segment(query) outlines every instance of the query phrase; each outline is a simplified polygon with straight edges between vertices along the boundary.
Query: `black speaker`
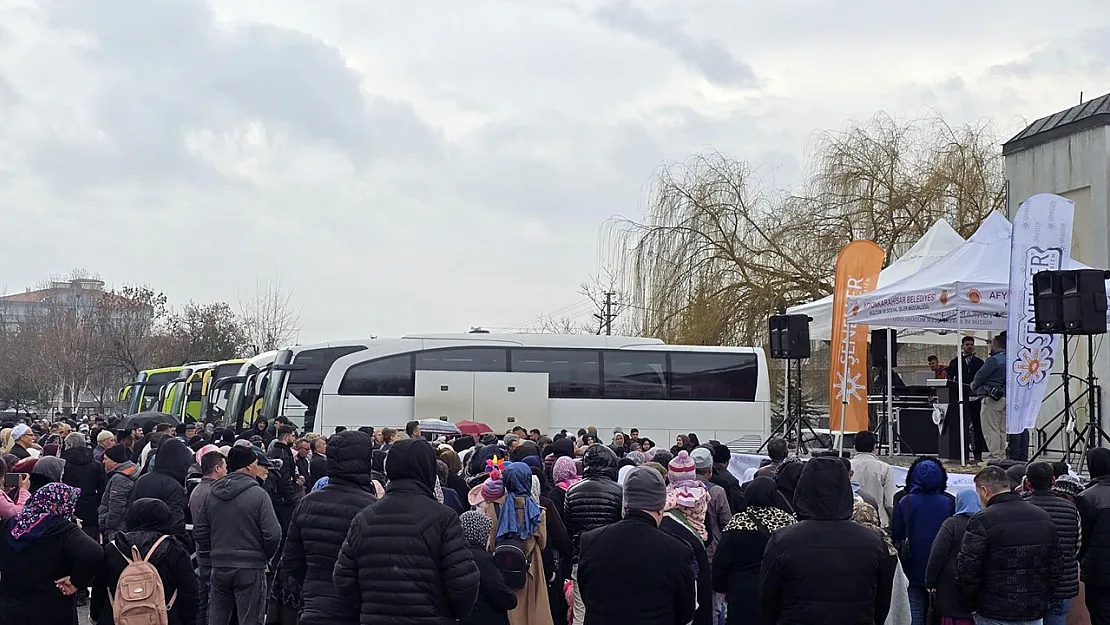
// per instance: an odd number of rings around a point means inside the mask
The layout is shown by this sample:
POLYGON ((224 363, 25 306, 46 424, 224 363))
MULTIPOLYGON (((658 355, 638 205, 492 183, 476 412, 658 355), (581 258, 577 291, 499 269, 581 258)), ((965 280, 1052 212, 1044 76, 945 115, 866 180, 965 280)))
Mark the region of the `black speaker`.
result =
MULTIPOLYGON (((875 329, 871 331, 871 360, 873 366, 886 365, 887 353, 887 345, 888 329, 875 329)), ((890 334, 891 344, 890 348, 892 359, 890 365, 892 368, 898 366, 897 355, 899 349, 896 331, 890 329, 890 334)))
POLYGON ((1107 333, 1106 312, 1106 293, 1105 280, 1108 272, 1094 269, 1043 271, 1033 275, 1034 317, 1036 332, 1046 334, 1090 335, 1107 333))
POLYGON ((1106 313, 1106 293, 1104 271, 1093 268, 1061 272, 1060 282, 1061 296, 1061 313, 1065 333, 1077 335, 1106 334, 1107 330, 1106 313))
POLYGON ((774 315, 769 318, 769 329, 772 359, 805 359, 810 357, 811 351, 809 333, 809 326, 810 318, 806 315, 774 315))
POLYGON ((1042 271, 1033 275, 1032 285, 1033 289, 1034 317, 1036 333, 1045 334, 1053 334, 1062 333, 1064 329, 1061 308, 1062 304, 1060 286, 1060 271, 1042 271))

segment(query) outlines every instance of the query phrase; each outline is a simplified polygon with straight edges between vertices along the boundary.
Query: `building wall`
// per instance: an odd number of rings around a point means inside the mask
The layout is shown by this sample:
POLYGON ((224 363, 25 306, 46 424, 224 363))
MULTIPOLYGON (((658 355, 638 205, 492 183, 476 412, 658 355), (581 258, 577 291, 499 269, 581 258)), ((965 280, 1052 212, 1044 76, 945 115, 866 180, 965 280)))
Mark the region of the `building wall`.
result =
MULTIPOLYGON (((1006 172, 1009 183, 1008 217, 1012 220, 1022 201, 1037 193, 1054 193, 1075 201, 1075 221, 1073 235, 1072 258, 1096 268, 1110 268, 1110 219, 1107 208, 1110 200, 1110 126, 1102 126, 1074 134, 1006 157, 1006 172)), ((1110 384, 1110 349, 1100 349, 1106 337, 1095 337, 1095 372, 1102 384, 1110 384)), ((1086 376, 1087 346, 1085 337, 1076 337, 1069 352, 1073 354, 1072 375, 1086 376)), ((1063 409, 1062 393, 1057 392, 1044 403, 1040 415, 1042 425, 1063 409)), ((1082 426, 1088 418, 1085 402, 1075 410, 1082 426)), ((1083 386, 1073 383, 1070 389, 1076 395, 1083 386)), ((1049 392, 1059 386, 1059 378, 1055 378, 1049 392)), ((1104 427, 1110 426, 1110 419, 1104 415, 1104 427)), ((1056 371, 1061 370, 1061 363, 1057 362, 1056 371)))

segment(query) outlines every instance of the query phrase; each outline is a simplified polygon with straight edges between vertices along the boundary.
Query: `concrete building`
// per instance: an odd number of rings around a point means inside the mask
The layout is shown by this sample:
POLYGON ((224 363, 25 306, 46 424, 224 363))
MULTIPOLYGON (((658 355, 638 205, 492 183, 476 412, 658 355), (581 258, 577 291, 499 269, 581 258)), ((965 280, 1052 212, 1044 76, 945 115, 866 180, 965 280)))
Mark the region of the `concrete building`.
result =
MULTIPOLYGON (((1038 193, 1054 193, 1076 202, 1071 257, 1094 268, 1110 268, 1110 230, 1108 226, 1108 201, 1110 197, 1110 93, 1035 121, 1003 145, 1008 189, 1007 212, 1012 220, 1020 204, 1029 197, 1038 193)), ((1087 344, 1085 336, 1072 341, 1073 375, 1087 376, 1087 344)), ((1110 385, 1110 349, 1096 349, 1102 338, 1096 337, 1095 372, 1103 385, 1110 385)), ((1042 424, 1063 408, 1061 394, 1057 393, 1045 401, 1040 414, 1042 424)), ((1085 401, 1075 411, 1083 425, 1088 417, 1085 401)), ((1082 385, 1072 384, 1073 395, 1081 391, 1082 385)), ((1110 426, 1110 418, 1104 414, 1103 426, 1110 426)), ((1049 391, 1059 384, 1054 382, 1049 391)))
POLYGON ((23 321, 52 307, 59 307, 76 312, 79 316, 95 309, 105 294, 103 280, 82 278, 65 281, 54 281, 46 288, 33 290, 29 289, 22 293, 0 296, 0 328, 16 328, 23 321))

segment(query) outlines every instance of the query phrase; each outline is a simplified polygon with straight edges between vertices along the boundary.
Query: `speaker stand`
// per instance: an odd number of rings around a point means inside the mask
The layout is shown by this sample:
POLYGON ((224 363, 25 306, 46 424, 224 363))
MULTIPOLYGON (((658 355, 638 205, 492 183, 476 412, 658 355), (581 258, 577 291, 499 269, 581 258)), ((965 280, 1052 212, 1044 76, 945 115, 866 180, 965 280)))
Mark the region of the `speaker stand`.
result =
POLYGON ((831 433, 828 443, 823 443, 819 434, 815 431, 809 418, 803 411, 802 392, 802 359, 789 359, 787 369, 786 383, 787 401, 786 412, 782 421, 771 433, 758 449, 756 453, 762 453, 772 438, 781 434, 784 439, 795 444, 796 453, 800 455, 809 453, 809 449, 802 432, 807 430, 814 440, 823 447, 831 447, 831 433))

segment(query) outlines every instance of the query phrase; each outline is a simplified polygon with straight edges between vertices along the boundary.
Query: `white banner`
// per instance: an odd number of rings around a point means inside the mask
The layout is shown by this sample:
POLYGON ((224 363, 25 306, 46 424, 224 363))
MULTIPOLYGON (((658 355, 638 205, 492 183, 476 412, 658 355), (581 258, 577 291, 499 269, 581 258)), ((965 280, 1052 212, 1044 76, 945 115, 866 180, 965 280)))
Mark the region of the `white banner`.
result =
POLYGON ((1036 425, 1038 413, 1044 398, 1049 375, 1057 356, 1059 336, 1035 333, 1032 279, 1037 272, 1058 270, 1069 266, 1075 203, 1060 196, 1049 194, 1038 194, 1027 199, 1019 208, 1014 220, 1010 264, 1010 296, 1008 302, 1007 371, 1006 393, 1007 399, 1007 432, 1015 435, 1036 425))

